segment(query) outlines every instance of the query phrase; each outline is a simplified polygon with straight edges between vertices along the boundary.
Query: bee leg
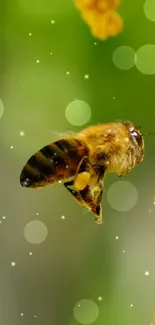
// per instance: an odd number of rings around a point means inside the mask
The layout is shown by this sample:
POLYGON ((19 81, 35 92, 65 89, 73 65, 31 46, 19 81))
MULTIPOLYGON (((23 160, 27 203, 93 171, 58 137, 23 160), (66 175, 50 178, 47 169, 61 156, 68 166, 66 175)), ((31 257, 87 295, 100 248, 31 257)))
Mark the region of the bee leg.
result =
POLYGON ((95 204, 96 214, 95 212, 96 218, 95 217, 96 223, 101 224, 103 221, 102 207, 101 203, 103 191, 103 188, 104 184, 103 186, 104 176, 104 171, 100 171, 97 184, 97 187, 95 187, 95 197, 94 202, 95 200, 95 204))
POLYGON ((126 175, 126 173, 122 173, 118 175, 118 177, 122 177, 126 175))
POLYGON ((95 222, 98 224, 102 224, 103 220, 101 219, 103 218, 102 215, 102 207, 101 203, 97 205, 97 203, 96 205, 94 201, 94 205, 91 209, 92 212, 95 216, 95 222))
POLYGON ((96 223, 101 224, 103 222, 102 207, 101 202, 103 191, 103 189, 99 188, 98 193, 97 193, 95 198, 95 202, 96 208, 95 206, 96 210, 96 219, 95 217, 96 223))
POLYGON ((84 202, 84 205, 89 209, 90 209, 95 216, 95 221, 99 224, 103 223, 102 222, 102 207, 100 202, 95 200, 95 198, 90 189, 90 187, 88 184, 83 190, 79 191, 82 198, 84 202))
POLYGON ((95 220, 97 224, 102 224, 103 222, 102 207, 101 203, 97 205, 95 211, 95 217, 96 215, 95 220))
POLYGON ((76 182, 78 185, 78 180, 80 174, 81 177, 82 175, 84 180, 85 180, 84 184, 84 188, 88 185, 90 178, 90 170, 92 169, 89 162, 89 158, 86 156, 84 156, 81 160, 78 166, 75 176, 74 183, 76 188, 78 189, 77 184, 76 186, 76 182), (81 174, 83 173, 87 173, 87 180, 86 177, 81 174))
POLYGON ((79 205, 83 205, 83 201, 78 190, 75 189, 74 184, 74 180, 73 180, 66 182, 63 184, 71 194, 72 194, 79 205))
POLYGON ((123 170, 122 173, 117 176, 122 177, 126 175, 130 172, 131 168, 127 169, 129 170, 123 170))
POLYGON ((75 176, 76 176, 80 173, 85 171, 89 171, 90 168, 89 159, 87 156, 84 156, 79 163, 78 167, 77 168, 75 176))
POLYGON ((70 180, 72 181, 66 182, 65 181, 64 185, 71 194, 72 194, 79 205, 82 205, 86 207, 94 213, 96 222, 99 224, 103 223, 102 222, 102 207, 100 202, 99 201, 99 197, 97 197, 96 203, 94 197, 91 192, 90 189, 89 185, 87 185, 85 189, 80 191, 75 189, 74 184, 74 180, 70 180))

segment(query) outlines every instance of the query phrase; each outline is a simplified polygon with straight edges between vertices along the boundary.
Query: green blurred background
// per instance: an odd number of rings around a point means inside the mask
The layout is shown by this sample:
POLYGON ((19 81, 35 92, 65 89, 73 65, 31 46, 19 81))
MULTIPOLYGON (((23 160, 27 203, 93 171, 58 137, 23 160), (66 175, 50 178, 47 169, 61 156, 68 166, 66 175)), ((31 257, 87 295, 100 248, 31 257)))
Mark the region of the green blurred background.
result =
POLYGON ((138 196, 135 205, 122 211, 114 207, 114 203, 109 204, 106 195, 109 188, 118 181, 118 177, 111 175, 106 178, 103 202, 104 222, 100 227, 95 224, 93 215, 78 205, 63 186, 59 184, 41 191, 21 188, 19 181, 20 172, 29 157, 43 146, 59 138, 59 133, 64 133, 69 130, 76 131, 91 124, 115 121, 123 119, 131 120, 141 126, 144 132, 155 131, 155 76, 143 74, 135 67, 128 70, 118 69, 113 62, 113 53, 120 45, 130 46, 136 52, 143 44, 154 44, 155 24, 146 18, 143 11, 144 1, 122 0, 119 10, 125 24, 122 34, 103 42, 93 39, 88 26, 81 20, 80 14, 75 8, 73 1, 25 0, 8 0, 1 3, 0 54, 0 97, 4 106, 4 111, 0 121, 0 149, 1 153, 0 166, 0 195, 0 325, 25 325, 29 324, 64 325, 88 324, 92 322, 96 325, 153 325, 153 314, 155 310, 155 214, 154 205, 155 183, 155 144, 155 136, 145 137, 145 157, 144 162, 121 180, 130 182, 124 184, 126 191, 117 191, 117 201, 121 204, 121 200, 127 204, 132 191, 131 184, 137 189, 138 196), (65 112, 67 105, 76 99, 87 102, 91 109, 91 119, 81 127, 71 125, 66 119, 65 112), (48 232, 47 238, 43 228, 32 227, 34 219, 43 222, 48 232), (29 239, 42 238, 42 242, 36 245, 26 239, 26 226, 29 225, 29 239), (25 136, 19 135, 22 130, 25 136), (86 302, 80 299, 89 299, 86 302), (88 79, 83 76, 89 75, 88 79))

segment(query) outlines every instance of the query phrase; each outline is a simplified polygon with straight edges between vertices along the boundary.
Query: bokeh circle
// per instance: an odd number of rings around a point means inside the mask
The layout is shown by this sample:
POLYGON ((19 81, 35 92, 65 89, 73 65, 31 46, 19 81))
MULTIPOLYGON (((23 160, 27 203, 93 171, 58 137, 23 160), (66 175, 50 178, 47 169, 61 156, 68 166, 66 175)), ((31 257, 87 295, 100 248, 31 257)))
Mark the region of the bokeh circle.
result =
POLYGON ((94 323, 96 320, 98 316, 99 312, 98 306, 94 301, 87 299, 82 299, 75 305, 74 310, 74 316, 77 321, 81 324, 85 324, 85 325, 94 323))
POLYGON ((39 244, 43 242, 47 238, 48 232, 46 225, 42 222, 38 220, 33 220, 26 225, 24 229, 24 234, 25 238, 29 243, 34 244, 39 244))
POLYGON ((138 70, 144 74, 151 75, 151 74, 155 74, 155 45, 153 44, 147 44, 139 48, 135 56, 135 64, 138 70))
POLYGON ((144 4, 144 8, 143 6, 145 16, 150 20, 154 22, 155 22, 155 0, 146 0, 144 4))
POLYGON ((2 100, 0 98, 0 119, 2 117, 4 110, 4 106, 2 100))
POLYGON ((89 105, 84 101, 79 100, 75 100, 71 102, 70 102, 66 108, 65 114, 67 119, 69 123, 75 126, 81 126, 87 123, 91 117, 91 110, 89 105))
POLYGON ((117 181, 111 185, 107 191, 107 198, 108 202, 112 208, 118 211, 128 211, 133 208, 136 204, 138 199, 138 193, 136 187, 131 183, 127 181, 117 181))
POLYGON ((128 70, 132 68, 134 66, 135 62, 135 52, 131 47, 127 46, 120 46, 114 51, 113 56, 113 61, 116 67, 122 70, 128 70))

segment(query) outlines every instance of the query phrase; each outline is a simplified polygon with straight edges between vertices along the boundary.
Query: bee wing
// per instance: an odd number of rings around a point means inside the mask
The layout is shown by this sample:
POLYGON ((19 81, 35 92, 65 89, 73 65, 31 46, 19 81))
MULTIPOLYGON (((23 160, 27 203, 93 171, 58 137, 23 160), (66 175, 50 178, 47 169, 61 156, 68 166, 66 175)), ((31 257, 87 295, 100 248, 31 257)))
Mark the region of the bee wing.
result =
POLYGON ((122 118, 123 119, 116 119, 115 122, 118 123, 124 123, 126 120, 122 118))
POLYGON ((50 133, 53 135, 55 136, 53 137, 60 138, 64 138, 70 136, 75 136, 78 134, 72 131, 66 131, 64 132, 60 131, 62 132, 51 130, 50 129, 50 133))

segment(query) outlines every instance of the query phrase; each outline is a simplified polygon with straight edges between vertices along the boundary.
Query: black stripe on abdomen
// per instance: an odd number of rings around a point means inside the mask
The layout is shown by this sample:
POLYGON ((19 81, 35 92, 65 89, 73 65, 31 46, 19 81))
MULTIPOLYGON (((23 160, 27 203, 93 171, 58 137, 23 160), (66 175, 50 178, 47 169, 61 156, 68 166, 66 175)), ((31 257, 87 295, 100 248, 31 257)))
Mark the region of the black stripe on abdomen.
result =
POLYGON ((48 160, 49 164, 51 164, 57 173, 60 169, 65 172, 68 167, 69 159, 67 155, 60 146, 56 143, 52 143, 51 145, 48 145, 41 149, 40 152, 40 153, 44 155, 44 157, 48 160))
POLYGON ((54 170, 53 169, 53 164, 49 164, 49 161, 42 155, 40 154, 39 156, 39 152, 37 153, 31 157, 28 161, 28 165, 32 167, 31 168, 35 169, 36 171, 45 175, 47 175, 52 174, 54 170))

